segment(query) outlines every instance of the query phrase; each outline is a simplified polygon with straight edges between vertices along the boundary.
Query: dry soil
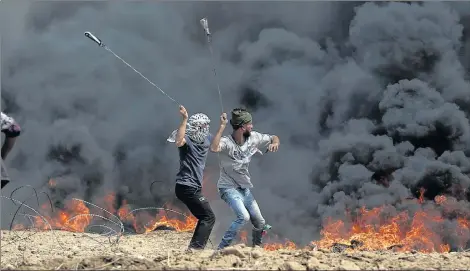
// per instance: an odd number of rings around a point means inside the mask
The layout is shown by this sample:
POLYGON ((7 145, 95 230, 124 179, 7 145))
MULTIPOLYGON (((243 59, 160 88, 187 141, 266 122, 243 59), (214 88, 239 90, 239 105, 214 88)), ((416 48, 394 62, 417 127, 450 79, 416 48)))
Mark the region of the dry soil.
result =
POLYGON ((96 270, 113 269, 136 269, 140 270, 149 269, 175 269, 179 270, 190 269, 199 269, 222 270, 232 269, 251 270, 324 270, 395 269, 421 270, 442 269, 470 269, 470 252, 455 252, 442 254, 396 253, 386 251, 382 252, 375 252, 335 253, 316 249, 265 251, 260 248, 253 248, 237 245, 228 248, 216 254, 210 249, 192 253, 184 251, 192 233, 179 233, 172 231, 157 231, 147 234, 122 236, 117 244, 115 237, 109 238, 99 235, 58 231, 35 232, 17 231, 3 231, 1 242, 1 269, 46 269, 50 270, 67 269, 92 269, 96 270))

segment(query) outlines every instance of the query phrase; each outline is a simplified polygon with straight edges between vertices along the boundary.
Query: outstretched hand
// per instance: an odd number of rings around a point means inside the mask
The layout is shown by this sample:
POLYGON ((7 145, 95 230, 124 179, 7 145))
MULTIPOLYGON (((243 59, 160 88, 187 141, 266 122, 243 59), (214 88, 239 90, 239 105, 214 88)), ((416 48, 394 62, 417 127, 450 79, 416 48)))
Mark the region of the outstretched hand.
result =
POLYGON ((273 144, 269 144, 268 149, 269 152, 277 152, 279 148, 279 144, 277 143, 271 143, 273 144))

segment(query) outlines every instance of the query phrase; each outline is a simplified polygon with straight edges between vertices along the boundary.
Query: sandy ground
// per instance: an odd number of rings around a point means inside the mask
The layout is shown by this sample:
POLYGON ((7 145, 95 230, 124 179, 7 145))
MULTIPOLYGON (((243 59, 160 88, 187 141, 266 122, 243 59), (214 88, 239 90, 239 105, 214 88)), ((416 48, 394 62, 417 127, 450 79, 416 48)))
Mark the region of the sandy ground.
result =
POLYGON ((213 250, 209 249, 200 252, 188 253, 185 249, 192 233, 179 233, 172 231, 157 231, 147 234, 122 236, 117 244, 116 239, 94 234, 73 233, 62 231, 30 232, 12 231, 3 231, 1 243, 1 269, 46 269, 50 270, 67 269, 92 269, 96 270, 113 269, 132 269, 136 270, 151 269, 175 269, 179 270, 190 269, 208 269, 215 270, 219 269, 264 270, 323 270, 327 269, 344 270, 375 269, 427 269, 470 269, 470 252, 460 253, 431 254, 409 253, 375 252, 336 253, 315 249, 266 251, 260 248, 252 248, 241 245, 236 245, 214 255, 213 250))

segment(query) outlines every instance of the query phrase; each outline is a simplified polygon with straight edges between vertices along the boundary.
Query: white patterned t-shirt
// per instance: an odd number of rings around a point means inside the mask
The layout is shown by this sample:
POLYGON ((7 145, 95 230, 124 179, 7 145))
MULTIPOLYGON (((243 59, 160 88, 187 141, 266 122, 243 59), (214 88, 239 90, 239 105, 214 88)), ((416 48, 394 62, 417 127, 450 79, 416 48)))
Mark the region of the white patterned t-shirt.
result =
POLYGON ((261 148, 264 152, 272 141, 273 136, 268 134, 263 134, 253 131, 252 131, 250 136, 241 146, 236 143, 231 136, 225 136, 220 139, 220 176, 217 185, 218 188, 252 188, 251 177, 248 169, 251 158, 256 152, 262 154, 261 148))
POLYGON ((0 120, 0 125, 1 131, 8 130, 14 123, 15 125, 15 120, 2 112, 1 111, 0 120))

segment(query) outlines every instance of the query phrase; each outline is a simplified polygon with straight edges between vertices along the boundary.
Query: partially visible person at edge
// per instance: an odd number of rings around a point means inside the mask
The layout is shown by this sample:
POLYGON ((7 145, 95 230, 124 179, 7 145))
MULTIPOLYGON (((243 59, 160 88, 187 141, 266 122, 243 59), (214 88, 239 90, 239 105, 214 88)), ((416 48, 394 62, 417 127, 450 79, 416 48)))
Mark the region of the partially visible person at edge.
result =
POLYGON ((251 158, 257 152, 262 153, 258 148, 266 149, 271 152, 277 152, 280 142, 278 136, 260 133, 253 130, 252 115, 244 109, 237 108, 231 111, 232 116, 230 122, 233 129, 232 135, 221 137, 227 123, 226 113, 221 116, 221 122, 217 133, 214 137, 211 146, 211 152, 220 152, 220 175, 217 186, 219 191, 220 197, 228 204, 235 214, 236 218, 225 233, 217 249, 219 250, 229 246, 243 226, 250 220, 253 226, 252 235, 252 246, 262 246, 262 239, 265 222, 258 205, 253 195, 250 190, 253 187, 248 169, 251 158))
POLYGON ((0 120, 0 126, 1 130, 5 135, 5 140, 2 146, 1 151, 1 188, 7 185, 10 181, 10 179, 8 175, 4 164, 4 160, 5 160, 15 144, 16 138, 20 135, 21 131, 20 127, 13 118, 9 116, 2 112, 1 111, 0 120))
POLYGON ((179 110, 182 120, 178 129, 177 128, 167 140, 176 144, 178 148, 180 161, 180 167, 176 177, 175 193, 177 198, 183 202, 194 216, 198 219, 198 222, 188 248, 188 252, 194 249, 204 249, 208 241, 210 235, 215 223, 215 216, 208 201, 202 194, 203 172, 210 147, 210 137, 209 128, 210 120, 205 114, 199 113, 195 114, 188 118, 188 113, 184 107, 180 105, 179 110))

